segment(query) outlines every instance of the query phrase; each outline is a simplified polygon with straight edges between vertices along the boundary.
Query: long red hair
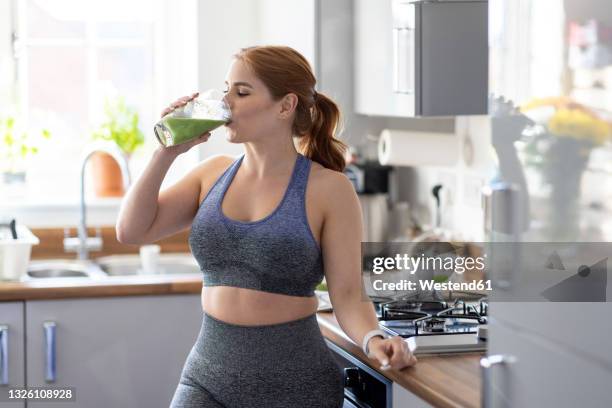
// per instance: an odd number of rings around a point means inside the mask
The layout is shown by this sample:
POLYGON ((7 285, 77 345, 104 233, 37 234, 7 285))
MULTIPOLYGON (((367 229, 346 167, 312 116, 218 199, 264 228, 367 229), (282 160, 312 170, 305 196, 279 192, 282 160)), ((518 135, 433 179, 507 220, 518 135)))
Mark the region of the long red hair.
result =
POLYGON ((295 117, 292 127, 293 134, 298 137, 299 143, 298 150, 305 156, 327 168, 342 172, 346 164, 344 156, 346 145, 335 137, 340 121, 340 112, 336 103, 324 94, 315 91, 316 79, 308 62, 300 53, 290 47, 282 46, 255 46, 241 49, 234 57, 244 62, 267 87, 275 100, 279 100, 289 93, 294 93, 298 98, 295 117))

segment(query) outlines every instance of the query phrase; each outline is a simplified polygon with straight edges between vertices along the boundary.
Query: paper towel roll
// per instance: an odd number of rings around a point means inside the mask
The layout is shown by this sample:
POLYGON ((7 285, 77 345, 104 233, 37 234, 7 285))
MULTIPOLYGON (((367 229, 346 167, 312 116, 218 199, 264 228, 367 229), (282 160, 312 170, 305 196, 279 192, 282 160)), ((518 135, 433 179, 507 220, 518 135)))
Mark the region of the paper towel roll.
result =
POLYGON ((459 156, 459 142, 456 134, 393 130, 386 129, 381 132, 378 144, 378 158, 381 164, 385 165, 408 166, 452 166, 456 164, 459 156))

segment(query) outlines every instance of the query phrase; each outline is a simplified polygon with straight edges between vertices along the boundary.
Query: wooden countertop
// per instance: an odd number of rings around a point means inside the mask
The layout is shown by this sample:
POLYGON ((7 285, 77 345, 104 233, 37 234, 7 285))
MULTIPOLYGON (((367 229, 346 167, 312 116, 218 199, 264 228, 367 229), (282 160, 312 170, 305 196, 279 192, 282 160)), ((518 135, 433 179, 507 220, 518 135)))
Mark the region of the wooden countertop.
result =
POLYGON ((418 363, 414 366, 398 371, 394 370, 386 371, 379 370, 376 361, 367 358, 360 348, 343 332, 332 312, 318 312, 317 317, 322 332, 325 337, 355 356, 383 375, 407 389, 414 394, 436 407, 480 407, 481 376, 478 362, 484 353, 457 354, 418 356, 418 363))
POLYGON ((168 294, 197 294, 202 292, 202 275, 196 275, 150 275, 112 276, 101 279, 79 278, 43 279, 24 282, 0 282, 0 301, 5 301, 94 297, 127 296, 168 294))
MULTIPOLYGON (((414 394, 436 407, 479 407, 481 382, 479 366, 480 353, 420 356, 417 365, 400 371, 380 371, 375 361, 367 358, 362 351, 341 329, 333 313, 320 311, 317 315, 319 325, 324 336, 391 380, 401 385, 414 394)), ((44 279, 25 282, 0 282, 0 301, 15 301, 47 299, 172 294, 201 294, 202 282, 201 276, 157 275, 115 276, 97 280, 84 278, 65 278, 49 281, 44 279)))

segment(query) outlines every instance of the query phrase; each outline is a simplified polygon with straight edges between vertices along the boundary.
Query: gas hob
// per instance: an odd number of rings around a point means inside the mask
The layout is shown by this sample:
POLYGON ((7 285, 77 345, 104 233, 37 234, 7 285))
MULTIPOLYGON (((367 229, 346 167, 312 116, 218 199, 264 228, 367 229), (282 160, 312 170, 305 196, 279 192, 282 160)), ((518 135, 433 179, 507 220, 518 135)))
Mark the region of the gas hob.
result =
POLYGON ((422 301, 407 299, 392 300, 380 298, 372 298, 374 304, 381 329, 391 335, 398 335, 406 339, 415 354, 450 353, 486 351, 486 336, 488 305, 486 298, 469 302, 460 300, 448 301, 422 301))

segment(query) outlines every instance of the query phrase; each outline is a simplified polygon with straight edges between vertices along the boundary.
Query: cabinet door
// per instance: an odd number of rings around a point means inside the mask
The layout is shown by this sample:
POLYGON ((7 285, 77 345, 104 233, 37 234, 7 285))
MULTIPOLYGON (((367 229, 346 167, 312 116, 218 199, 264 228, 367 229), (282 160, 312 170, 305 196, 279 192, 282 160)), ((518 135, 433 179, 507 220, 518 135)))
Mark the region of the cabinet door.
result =
MULTIPOLYGON (((178 382, 183 365, 201 327, 202 313, 199 295, 170 295, 166 296, 142 296, 86 299, 69 299, 26 302, 27 330, 26 350, 28 357, 26 375, 29 386, 75 387, 76 403, 65 403, 66 407, 168 407, 178 382), (52 328, 45 332, 45 323, 55 323, 55 339, 51 338, 52 328), (55 358, 55 373, 50 371, 53 353, 55 358), (55 342, 54 350, 47 351, 48 342, 55 342)), ((46 403, 29 403, 27 407, 44 407, 46 403)), ((59 408, 62 404, 53 404, 59 408)))
POLYGON ((528 332, 516 326, 507 326, 492 318, 489 324, 489 355, 501 354, 514 357, 517 361, 503 365, 494 365, 487 369, 489 384, 486 390, 490 407, 612 407, 612 396, 609 390, 612 379, 612 371, 608 362, 564 345, 553 340, 549 340, 532 332, 528 332))
POLYGON ((12 407, 16 408, 25 407, 25 402, 21 401, 17 402, 8 402, 8 387, 25 387, 24 330, 24 306, 23 302, 0 302, 0 406, 12 407))
POLYGON ((377 116, 414 116, 415 110, 415 101, 414 94, 399 94, 394 92, 394 65, 392 4, 391 0, 376 1, 366 0, 356 0, 354 4, 354 35, 355 109, 356 113, 377 116))

